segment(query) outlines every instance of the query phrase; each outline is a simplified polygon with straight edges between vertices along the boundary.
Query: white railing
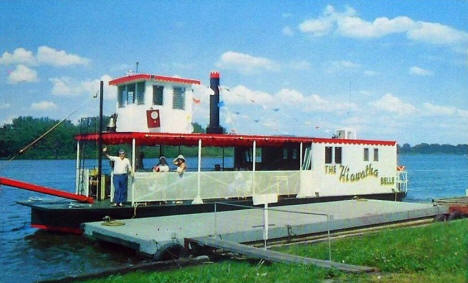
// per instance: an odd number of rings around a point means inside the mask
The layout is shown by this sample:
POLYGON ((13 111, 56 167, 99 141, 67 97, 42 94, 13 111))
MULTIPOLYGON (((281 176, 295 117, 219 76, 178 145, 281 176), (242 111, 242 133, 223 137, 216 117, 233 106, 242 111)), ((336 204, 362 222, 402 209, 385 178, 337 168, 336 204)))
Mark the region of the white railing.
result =
POLYGON ((147 172, 136 172, 133 180, 134 188, 133 192, 129 196, 129 201, 136 202, 163 201, 192 200, 199 198, 203 200, 212 199, 239 198, 252 197, 253 194, 259 194, 274 193, 280 195, 294 195, 298 193, 300 185, 300 171, 294 171, 214 171, 212 172, 185 172, 181 178, 176 172, 159 173, 147 172))
POLYGON ((407 181, 408 183, 407 175, 407 171, 397 171, 397 175, 396 180, 397 190, 401 192, 407 192, 407 181))

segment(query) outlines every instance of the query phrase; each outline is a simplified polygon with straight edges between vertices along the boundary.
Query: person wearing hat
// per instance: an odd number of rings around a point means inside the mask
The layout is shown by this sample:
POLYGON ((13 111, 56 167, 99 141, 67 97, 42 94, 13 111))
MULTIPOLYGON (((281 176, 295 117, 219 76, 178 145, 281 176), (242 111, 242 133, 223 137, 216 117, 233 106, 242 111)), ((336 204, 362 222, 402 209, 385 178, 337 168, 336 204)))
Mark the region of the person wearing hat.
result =
POLYGON ((153 167, 153 171, 156 172, 169 172, 170 170, 170 169, 167 163, 165 156, 161 156, 159 159, 159 163, 155 166, 153 167))
POLYGON ((185 159, 183 155, 179 154, 173 161, 174 165, 178 166, 176 170, 180 177, 182 177, 184 172, 186 171, 186 163, 185 159))
POLYGON ((113 175, 113 182, 115 190, 114 191, 114 201, 113 206, 118 206, 122 207, 124 202, 127 200, 128 180, 128 173, 133 174, 132 168, 129 159, 125 157, 125 151, 122 149, 119 150, 119 156, 112 156, 108 155, 107 151, 107 147, 103 147, 103 152, 107 158, 114 162, 113 175))

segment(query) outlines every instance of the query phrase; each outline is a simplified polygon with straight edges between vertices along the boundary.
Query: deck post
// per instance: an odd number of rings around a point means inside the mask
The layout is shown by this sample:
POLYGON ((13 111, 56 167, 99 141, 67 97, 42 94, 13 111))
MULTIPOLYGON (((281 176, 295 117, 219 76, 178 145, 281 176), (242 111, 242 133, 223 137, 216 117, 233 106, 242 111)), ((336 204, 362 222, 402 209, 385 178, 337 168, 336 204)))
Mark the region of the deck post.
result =
POLYGON ((256 142, 254 139, 253 144, 252 162, 252 195, 255 195, 255 180, 256 162, 256 142))
MULTIPOLYGON (((135 171, 136 149, 136 142, 134 137, 132 140, 132 168, 133 172, 135 171)), ((131 205, 134 206, 135 194, 134 176, 133 174, 131 181, 131 185, 132 195, 131 205)))
POLYGON ((80 151, 80 143, 81 142, 77 141, 77 145, 76 152, 77 152, 76 159, 76 171, 75 188, 75 193, 78 194, 79 194, 80 175, 80 170, 79 166, 80 160, 79 161, 80 151))
POLYGON ((264 222, 264 236, 263 234, 264 240, 264 249, 267 250, 268 232, 269 227, 268 214, 268 202, 265 202, 264 205, 264 216, 263 214, 264 222))
POLYGON ((201 188, 200 189, 201 182, 200 184, 201 178, 200 180, 201 174, 201 157, 202 141, 200 138, 198 141, 198 163, 197 182, 197 195, 193 201, 192 200, 192 204, 203 204, 203 201, 200 196, 200 192, 201 188))
POLYGON ((300 154, 300 158, 299 163, 300 167, 300 171, 302 171, 303 163, 302 165, 303 161, 303 152, 302 154, 303 148, 303 144, 301 141, 300 146, 300 151, 299 149, 300 154))

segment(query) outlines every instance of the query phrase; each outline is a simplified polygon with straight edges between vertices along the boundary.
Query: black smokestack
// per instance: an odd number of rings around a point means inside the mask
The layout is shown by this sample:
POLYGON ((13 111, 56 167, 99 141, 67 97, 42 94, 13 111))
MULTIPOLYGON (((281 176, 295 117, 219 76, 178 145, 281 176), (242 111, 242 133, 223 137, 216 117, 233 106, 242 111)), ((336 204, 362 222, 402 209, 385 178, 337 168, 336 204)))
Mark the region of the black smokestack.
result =
POLYGON ((210 88, 214 91, 214 95, 210 95, 210 122, 206 130, 207 133, 214 133, 218 134, 223 133, 223 129, 220 125, 219 120, 219 90, 220 74, 217 72, 211 72, 210 75, 210 88))

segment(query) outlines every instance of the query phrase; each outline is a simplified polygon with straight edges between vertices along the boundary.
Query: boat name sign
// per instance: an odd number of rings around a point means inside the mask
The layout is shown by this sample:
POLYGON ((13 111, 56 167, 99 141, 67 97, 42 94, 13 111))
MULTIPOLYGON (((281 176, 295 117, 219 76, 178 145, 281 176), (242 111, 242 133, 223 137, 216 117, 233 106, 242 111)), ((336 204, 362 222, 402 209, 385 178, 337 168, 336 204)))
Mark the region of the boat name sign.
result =
POLYGON ((325 165, 325 172, 326 174, 335 175, 339 170, 339 181, 344 183, 347 182, 354 182, 362 180, 368 177, 378 177, 379 174, 378 169, 374 169, 371 164, 368 164, 363 170, 356 172, 350 173, 350 169, 348 165, 339 165, 339 169, 338 170, 337 165, 325 165))

